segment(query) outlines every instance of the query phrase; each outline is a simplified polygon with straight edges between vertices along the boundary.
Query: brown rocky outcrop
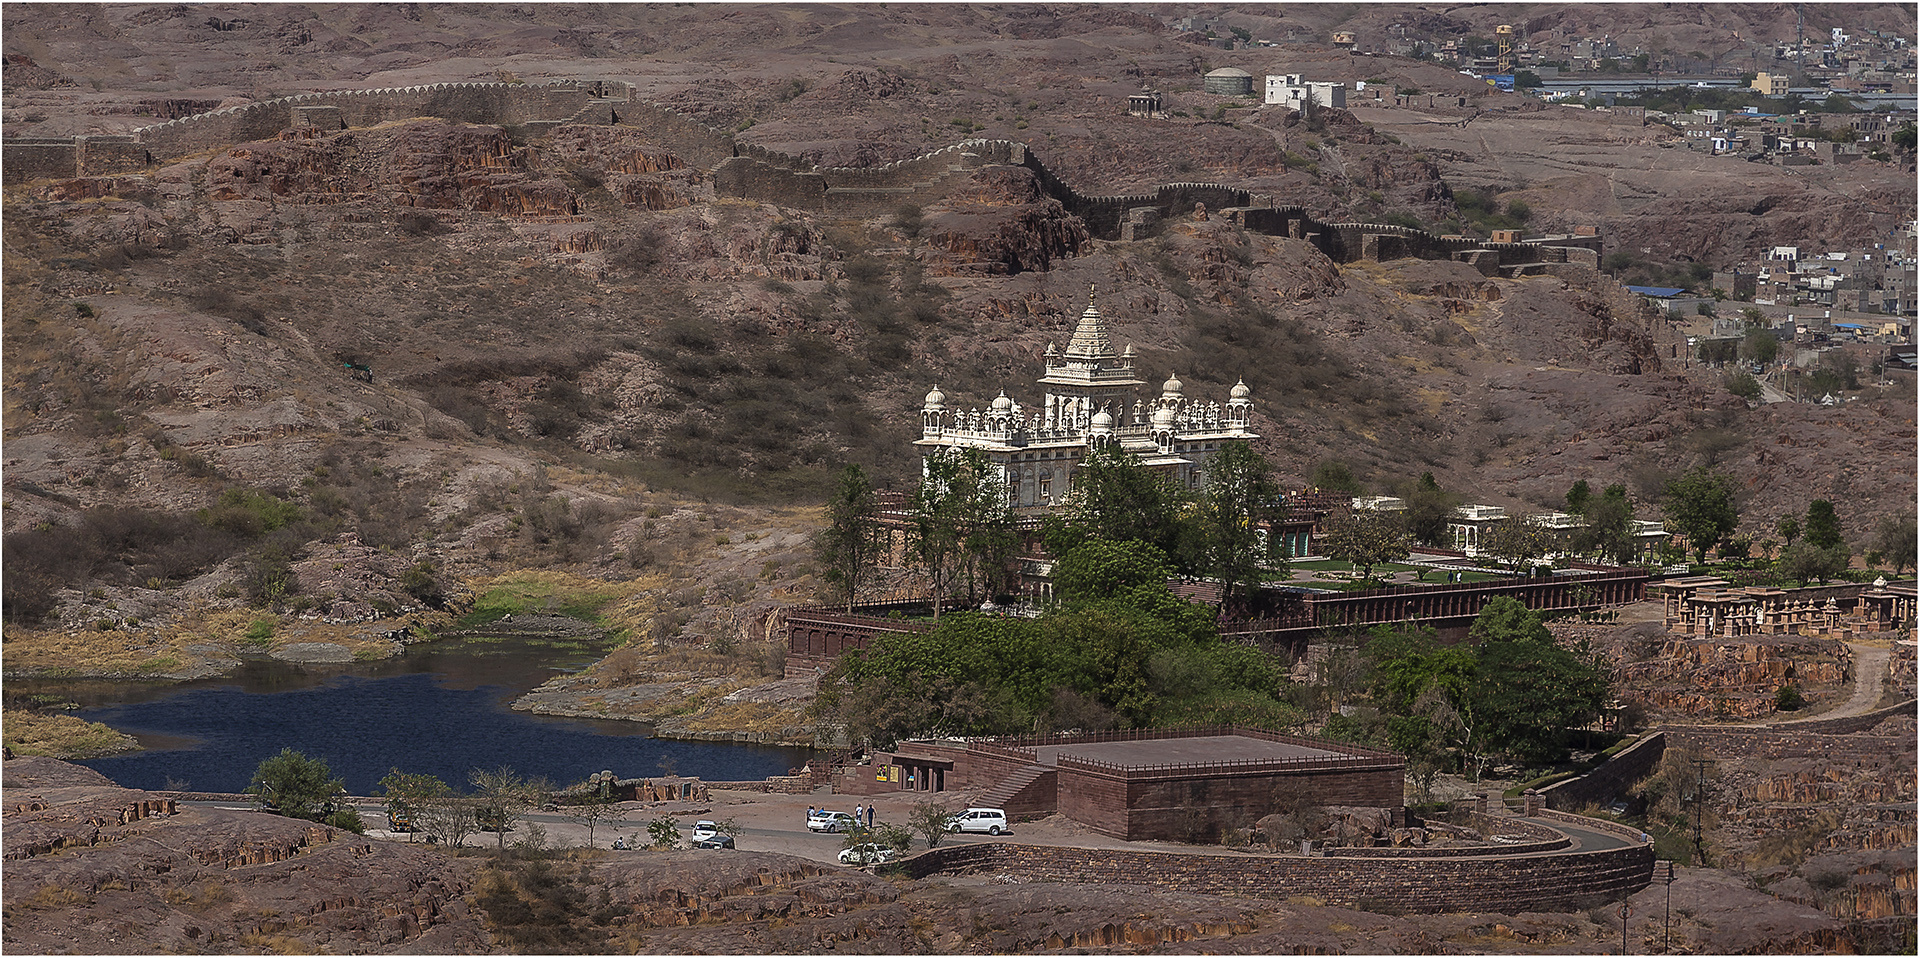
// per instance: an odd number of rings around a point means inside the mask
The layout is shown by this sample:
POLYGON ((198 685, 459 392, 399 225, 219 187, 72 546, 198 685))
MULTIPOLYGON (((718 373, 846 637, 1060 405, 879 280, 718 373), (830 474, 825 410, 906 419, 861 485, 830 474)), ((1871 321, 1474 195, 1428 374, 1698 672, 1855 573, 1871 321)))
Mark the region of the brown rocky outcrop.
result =
POLYGON ((487 937, 465 903, 472 865, 423 847, 371 841, 327 826, 259 813, 183 807, 171 799, 119 787, 93 772, 49 759, 11 759, 4 765, 6 866, 7 947, 32 952, 115 953, 290 948, 306 952, 404 949, 428 942, 462 952, 484 947, 487 937))
POLYGON ((925 211, 923 260, 934 275, 1006 275, 1051 269, 1058 260, 1078 255, 1091 241, 1085 224, 1044 193, 1034 175, 1024 168, 996 166, 979 169, 962 185, 925 211))

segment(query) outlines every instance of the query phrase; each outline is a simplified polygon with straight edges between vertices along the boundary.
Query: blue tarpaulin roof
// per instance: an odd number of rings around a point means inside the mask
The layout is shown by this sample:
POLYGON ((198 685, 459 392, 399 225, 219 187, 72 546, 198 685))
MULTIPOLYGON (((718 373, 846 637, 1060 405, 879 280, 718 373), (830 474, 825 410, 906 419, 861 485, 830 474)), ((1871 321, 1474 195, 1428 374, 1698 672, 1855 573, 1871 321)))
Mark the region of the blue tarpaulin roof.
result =
POLYGON ((1847 323, 1833 323, 1832 325, 1837 328, 1854 329, 1865 329, 1870 327, 1863 324, 1847 323))
POLYGON ((1652 287, 1644 286, 1630 286, 1626 289, 1638 294, 1663 298, 1671 297, 1684 292, 1683 288, 1652 287))

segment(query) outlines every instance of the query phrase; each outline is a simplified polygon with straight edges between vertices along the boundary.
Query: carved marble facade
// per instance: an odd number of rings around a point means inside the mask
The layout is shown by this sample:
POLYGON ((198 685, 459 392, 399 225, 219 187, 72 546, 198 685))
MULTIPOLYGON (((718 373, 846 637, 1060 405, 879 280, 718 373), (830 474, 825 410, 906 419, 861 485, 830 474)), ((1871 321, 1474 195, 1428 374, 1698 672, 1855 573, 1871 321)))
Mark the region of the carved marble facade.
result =
POLYGON ((1225 403, 1185 397, 1183 382, 1170 375, 1156 399, 1146 400, 1137 391, 1147 383, 1135 376, 1133 347, 1117 354, 1090 289, 1088 303, 1065 350, 1049 343, 1044 356, 1043 399, 1031 406, 1013 400, 1003 391, 986 410, 951 407, 937 385, 926 396, 921 413, 923 432, 917 443, 928 456, 945 449, 978 449, 1003 471, 1010 504, 1018 509, 1039 510, 1064 503, 1077 465, 1096 447, 1111 444, 1135 454, 1142 463, 1193 489, 1204 483, 1207 463, 1226 441, 1252 439, 1250 390, 1243 381, 1233 386, 1225 403))

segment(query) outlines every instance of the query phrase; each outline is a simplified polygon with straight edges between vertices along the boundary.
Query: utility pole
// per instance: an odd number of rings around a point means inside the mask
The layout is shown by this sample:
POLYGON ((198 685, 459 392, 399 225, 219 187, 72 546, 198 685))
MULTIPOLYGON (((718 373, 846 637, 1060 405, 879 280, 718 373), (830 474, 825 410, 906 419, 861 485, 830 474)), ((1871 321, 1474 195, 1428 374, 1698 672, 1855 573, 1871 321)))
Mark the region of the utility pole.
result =
POLYGON ((1696 769, 1697 776, 1695 793, 1693 797, 1694 807, 1694 834, 1693 841, 1696 861, 1696 865, 1705 866, 1706 862, 1703 843, 1703 822, 1705 769, 1711 763, 1711 759, 1694 759, 1692 763, 1696 769))
POLYGON ((1671 885, 1674 879, 1674 862, 1670 860, 1656 861, 1654 879, 1662 881, 1665 886, 1665 915, 1663 925, 1664 931, 1662 949, 1662 954, 1671 953, 1671 885))

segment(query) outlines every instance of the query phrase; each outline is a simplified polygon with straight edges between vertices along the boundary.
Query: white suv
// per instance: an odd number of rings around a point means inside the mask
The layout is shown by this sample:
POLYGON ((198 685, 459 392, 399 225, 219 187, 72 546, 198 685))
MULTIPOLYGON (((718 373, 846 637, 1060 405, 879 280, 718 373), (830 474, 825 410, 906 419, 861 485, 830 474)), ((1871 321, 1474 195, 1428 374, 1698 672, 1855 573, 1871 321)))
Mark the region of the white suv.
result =
POLYGON ((969 808, 964 811, 950 817, 947 823, 947 831, 952 832, 984 832, 996 836, 1010 829, 1004 810, 991 808, 969 808))

